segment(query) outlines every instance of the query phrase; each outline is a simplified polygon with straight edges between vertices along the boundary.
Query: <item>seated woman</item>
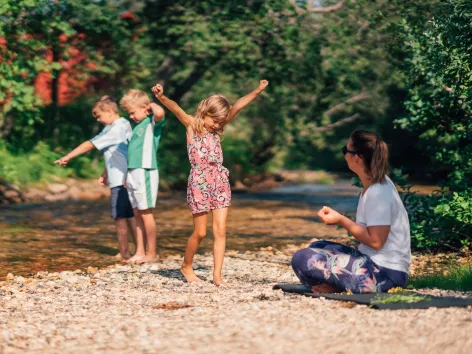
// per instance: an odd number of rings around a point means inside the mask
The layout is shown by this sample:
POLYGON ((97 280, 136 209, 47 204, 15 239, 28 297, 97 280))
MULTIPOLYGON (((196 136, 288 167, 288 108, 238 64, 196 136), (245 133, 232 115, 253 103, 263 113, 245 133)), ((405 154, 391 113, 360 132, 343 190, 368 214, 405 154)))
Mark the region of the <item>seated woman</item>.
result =
POLYGON ((363 186, 358 205, 355 222, 328 207, 324 207, 317 213, 322 222, 328 225, 339 225, 345 229, 360 242, 358 250, 331 241, 320 241, 312 243, 308 248, 297 251, 292 258, 292 266, 297 276, 303 284, 312 287, 313 292, 333 292, 350 291, 354 293, 385 292, 394 287, 406 287, 408 279, 408 270, 411 262, 409 221, 407 213, 394 184, 387 175, 388 171, 388 147, 376 133, 360 130, 353 133, 343 151, 348 167, 359 176, 363 186))

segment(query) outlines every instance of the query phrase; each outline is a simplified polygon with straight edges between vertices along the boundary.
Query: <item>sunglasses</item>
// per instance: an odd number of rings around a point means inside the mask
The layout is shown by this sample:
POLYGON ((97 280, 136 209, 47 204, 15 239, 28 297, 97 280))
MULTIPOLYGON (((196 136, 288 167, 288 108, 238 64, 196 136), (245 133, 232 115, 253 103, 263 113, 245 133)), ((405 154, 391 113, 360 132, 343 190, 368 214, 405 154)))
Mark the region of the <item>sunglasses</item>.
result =
POLYGON ((353 155, 356 155, 357 153, 357 152, 349 150, 348 150, 347 146, 344 146, 342 149, 343 155, 347 155, 345 154, 349 153, 353 155))

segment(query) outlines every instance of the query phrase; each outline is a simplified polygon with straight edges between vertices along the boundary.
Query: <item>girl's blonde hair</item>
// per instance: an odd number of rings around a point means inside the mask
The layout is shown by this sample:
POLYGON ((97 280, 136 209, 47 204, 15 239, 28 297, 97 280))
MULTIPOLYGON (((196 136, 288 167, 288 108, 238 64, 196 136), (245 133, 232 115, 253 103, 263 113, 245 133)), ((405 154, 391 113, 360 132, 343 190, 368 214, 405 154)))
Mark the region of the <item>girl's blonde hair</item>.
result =
POLYGON ((149 105, 151 102, 148 95, 142 91, 140 90, 135 89, 131 89, 120 99, 120 104, 122 108, 128 111, 131 107, 137 107, 149 105))
POLYGON ((99 101, 94 104, 92 111, 92 115, 96 116, 98 111, 102 112, 106 110, 110 110, 117 114, 119 113, 118 106, 116 102, 112 97, 108 96, 102 96, 99 101))
POLYGON ((220 129, 216 131, 218 134, 223 135, 223 128, 227 121, 228 116, 230 111, 230 105, 226 97, 220 94, 215 94, 208 97, 199 103, 197 110, 193 117, 194 118, 192 126, 194 130, 198 135, 202 135, 204 132, 204 121, 205 117, 209 117, 216 123, 220 124, 220 129))

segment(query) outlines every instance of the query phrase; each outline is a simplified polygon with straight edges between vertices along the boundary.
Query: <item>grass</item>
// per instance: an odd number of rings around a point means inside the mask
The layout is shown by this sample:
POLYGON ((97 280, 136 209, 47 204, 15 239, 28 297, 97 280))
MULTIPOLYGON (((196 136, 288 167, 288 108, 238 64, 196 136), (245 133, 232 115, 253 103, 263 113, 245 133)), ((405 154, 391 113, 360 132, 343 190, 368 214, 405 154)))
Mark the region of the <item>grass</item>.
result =
POLYGON ((103 163, 94 164, 92 160, 86 156, 82 156, 75 159, 69 164, 67 168, 62 168, 53 162, 61 156, 59 153, 52 151, 50 147, 44 143, 39 143, 31 152, 14 154, 8 151, 0 142, 0 178, 1 178, 20 187, 24 187, 36 183, 59 181, 68 177, 90 178, 100 175, 103 170, 103 163))
POLYGON ((425 301, 431 301, 426 296, 422 296, 414 294, 389 294, 385 296, 378 296, 375 298, 371 300, 371 304, 379 304, 400 303, 413 303, 425 301))
POLYGON ((450 268, 446 275, 442 274, 429 275, 417 276, 410 279, 409 287, 417 288, 435 288, 447 290, 466 291, 472 291, 472 264, 468 264, 463 266, 455 266, 450 268))
POLYGON ((14 225, 8 224, 0 223, 0 227, 3 234, 15 234, 31 231, 32 229, 30 226, 26 225, 12 224, 14 225))

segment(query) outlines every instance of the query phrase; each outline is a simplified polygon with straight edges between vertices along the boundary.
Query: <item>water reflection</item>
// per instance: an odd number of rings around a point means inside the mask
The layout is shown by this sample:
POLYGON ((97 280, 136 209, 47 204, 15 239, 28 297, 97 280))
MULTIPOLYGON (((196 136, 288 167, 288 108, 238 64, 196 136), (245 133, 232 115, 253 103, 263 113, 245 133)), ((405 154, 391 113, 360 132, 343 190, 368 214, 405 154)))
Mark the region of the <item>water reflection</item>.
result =
MULTIPOLYGON (((90 265, 101 266, 117 263, 113 256, 118 252, 114 224, 109 214, 108 199, 97 201, 75 201, 22 205, 0 208, 0 279, 10 272, 19 275, 25 275, 42 270, 55 271, 84 269, 90 265)), ((240 251, 253 250, 263 247, 272 246, 277 247, 305 242, 315 237, 343 241, 348 240, 345 232, 319 223, 316 217, 316 210, 323 205, 330 205, 344 212, 353 212, 356 206, 358 190, 326 190, 310 193, 305 189, 292 189, 284 192, 235 194, 228 218, 227 235, 227 249, 240 251)), ((192 219, 183 193, 175 193, 167 196, 161 196, 154 212, 157 223, 158 254, 163 257, 172 254, 183 254, 187 238, 192 231, 192 219)), ((202 243, 200 253, 212 251, 211 221, 208 236, 202 243)))

